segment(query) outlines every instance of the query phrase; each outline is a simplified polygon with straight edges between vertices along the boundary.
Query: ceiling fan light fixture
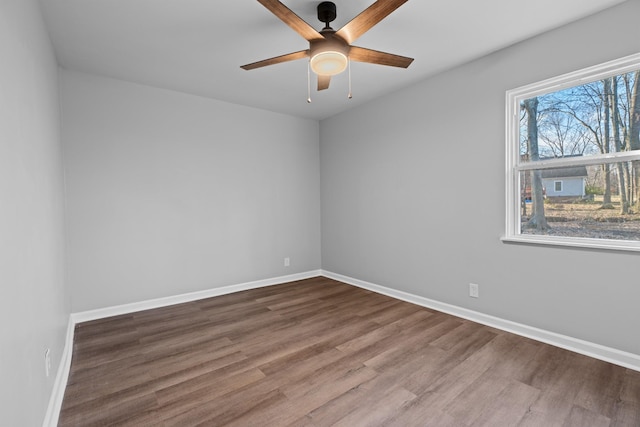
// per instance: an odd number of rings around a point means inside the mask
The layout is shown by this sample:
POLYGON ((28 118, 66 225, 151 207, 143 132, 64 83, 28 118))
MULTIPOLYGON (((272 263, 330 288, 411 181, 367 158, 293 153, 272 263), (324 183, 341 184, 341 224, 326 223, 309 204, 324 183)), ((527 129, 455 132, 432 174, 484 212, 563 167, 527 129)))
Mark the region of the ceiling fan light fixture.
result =
POLYGON ((344 53, 332 50, 327 50, 327 51, 316 53, 310 60, 311 69, 318 75, 327 76, 333 76, 341 73, 346 70, 348 63, 348 58, 344 53))

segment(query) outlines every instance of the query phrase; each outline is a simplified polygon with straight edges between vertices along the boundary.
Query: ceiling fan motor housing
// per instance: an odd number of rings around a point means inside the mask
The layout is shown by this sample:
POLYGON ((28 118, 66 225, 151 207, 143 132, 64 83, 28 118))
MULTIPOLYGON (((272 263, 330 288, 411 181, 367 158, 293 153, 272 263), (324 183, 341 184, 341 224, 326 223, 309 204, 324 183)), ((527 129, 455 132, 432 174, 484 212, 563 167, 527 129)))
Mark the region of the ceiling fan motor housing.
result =
POLYGON ((341 38, 335 35, 335 31, 331 30, 324 30, 320 32, 325 38, 322 40, 311 41, 309 53, 312 58, 316 53, 321 51, 325 51, 329 50, 339 52, 347 56, 349 55, 350 46, 341 38))
POLYGON ((329 23, 335 20, 337 15, 336 6, 333 2, 328 1, 324 1, 317 6, 317 10, 318 18, 321 22, 325 23, 327 28, 329 28, 329 23))

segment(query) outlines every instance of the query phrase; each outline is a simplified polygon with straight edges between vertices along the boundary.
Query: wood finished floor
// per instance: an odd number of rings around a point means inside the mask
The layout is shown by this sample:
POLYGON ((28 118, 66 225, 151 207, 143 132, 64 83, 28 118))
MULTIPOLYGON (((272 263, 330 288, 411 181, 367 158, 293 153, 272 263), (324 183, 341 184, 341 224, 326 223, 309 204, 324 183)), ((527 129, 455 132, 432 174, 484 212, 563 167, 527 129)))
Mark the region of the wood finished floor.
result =
POLYGON ((640 373, 325 278, 315 278, 80 324, 76 328, 71 371, 60 417, 60 426, 124 425, 137 426, 227 426, 580 426, 640 426, 640 373))

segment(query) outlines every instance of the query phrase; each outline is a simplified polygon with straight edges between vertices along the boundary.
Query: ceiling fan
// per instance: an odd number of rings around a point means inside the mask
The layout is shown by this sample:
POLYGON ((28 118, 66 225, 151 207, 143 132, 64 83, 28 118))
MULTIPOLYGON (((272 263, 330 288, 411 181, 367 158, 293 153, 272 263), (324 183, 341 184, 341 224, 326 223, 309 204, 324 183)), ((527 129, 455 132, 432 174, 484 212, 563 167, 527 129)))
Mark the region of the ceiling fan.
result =
POLYGON ((241 66, 244 70, 250 70, 262 67, 309 57, 309 65, 318 78, 317 91, 328 89, 332 77, 346 70, 349 60, 361 62, 406 68, 412 63, 413 59, 406 57, 351 45, 357 39, 408 0, 378 0, 336 32, 329 25, 336 17, 336 5, 329 1, 323 1, 317 6, 318 19, 325 24, 324 28, 319 32, 293 12, 278 0, 257 0, 264 6, 309 42, 309 49, 295 52, 259 61, 241 66))

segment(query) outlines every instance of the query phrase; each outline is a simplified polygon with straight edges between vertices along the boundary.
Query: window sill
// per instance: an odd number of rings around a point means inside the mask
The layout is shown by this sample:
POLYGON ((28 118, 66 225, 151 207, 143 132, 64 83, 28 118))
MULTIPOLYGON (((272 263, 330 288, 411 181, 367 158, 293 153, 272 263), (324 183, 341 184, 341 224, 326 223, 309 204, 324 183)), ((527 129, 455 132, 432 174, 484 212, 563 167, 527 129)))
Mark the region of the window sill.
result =
POLYGON ((603 239, 577 238, 555 236, 537 235, 517 235, 515 236, 504 236, 500 239, 505 243, 511 243, 568 247, 605 250, 623 251, 640 252, 640 242, 619 240, 603 239))

